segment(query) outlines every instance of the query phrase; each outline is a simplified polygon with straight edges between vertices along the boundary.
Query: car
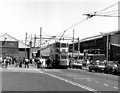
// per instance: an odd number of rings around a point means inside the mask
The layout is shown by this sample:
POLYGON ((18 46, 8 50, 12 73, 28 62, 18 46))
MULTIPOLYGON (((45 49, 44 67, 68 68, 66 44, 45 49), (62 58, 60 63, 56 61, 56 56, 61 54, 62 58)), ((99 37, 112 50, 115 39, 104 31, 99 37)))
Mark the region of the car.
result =
POLYGON ((102 62, 101 62, 97 65, 96 66, 97 72, 104 72, 105 66, 106 65, 102 62))
POLYGON ((96 72, 96 64, 92 63, 94 64, 90 64, 88 68, 89 70, 89 72, 94 71, 96 72))
POLYGON ((75 60, 72 64, 72 68, 78 68, 82 69, 82 61, 80 60, 75 60))
POLYGON ((114 61, 108 61, 105 67, 104 72, 105 73, 109 74, 113 74, 115 66, 116 65, 114 61))
POLYGON ((114 63, 113 62, 109 62, 105 65, 104 72, 104 73, 108 74, 112 74, 113 73, 113 69, 114 63))
POLYGON ((97 63, 90 64, 88 68, 90 73, 92 71, 99 72, 104 72, 105 64, 101 62, 102 63, 96 64, 97 63))
POLYGON ((104 69, 104 73, 108 74, 112 74, 113 73, 113 69, 112 65, 106 65, 104 69))
POLYGON ((120 64, 118 64, 114 69, 113 73, 116 75, 119 75, 120 77, 120 64))

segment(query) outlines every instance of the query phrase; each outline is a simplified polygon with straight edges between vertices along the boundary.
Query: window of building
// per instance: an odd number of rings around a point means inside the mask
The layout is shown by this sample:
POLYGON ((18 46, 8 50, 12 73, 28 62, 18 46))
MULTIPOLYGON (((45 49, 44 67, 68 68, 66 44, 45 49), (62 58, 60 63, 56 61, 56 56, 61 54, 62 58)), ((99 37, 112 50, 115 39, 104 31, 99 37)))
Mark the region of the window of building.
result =
POLYGON ((67 56, 65 55, 61 55, 61 59, 67 59, 67 56))

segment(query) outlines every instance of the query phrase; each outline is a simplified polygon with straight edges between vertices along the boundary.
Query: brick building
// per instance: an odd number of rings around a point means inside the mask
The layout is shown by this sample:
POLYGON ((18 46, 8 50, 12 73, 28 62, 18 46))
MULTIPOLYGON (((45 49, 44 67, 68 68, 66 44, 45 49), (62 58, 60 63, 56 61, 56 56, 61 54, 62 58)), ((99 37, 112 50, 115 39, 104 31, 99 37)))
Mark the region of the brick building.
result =
POLYGON ((6 33, 0 36, 0 57, 4 57, 8 55, 16 57, 25 57, 25 54, 26 53, 26 57, 29 58, 30 54, 29 51, 30 53, 30 47, 27 45, 26 45, 22 42, 11 36, 6 33), (25 47, 26 48, 26 52, 25 51, 25 47))

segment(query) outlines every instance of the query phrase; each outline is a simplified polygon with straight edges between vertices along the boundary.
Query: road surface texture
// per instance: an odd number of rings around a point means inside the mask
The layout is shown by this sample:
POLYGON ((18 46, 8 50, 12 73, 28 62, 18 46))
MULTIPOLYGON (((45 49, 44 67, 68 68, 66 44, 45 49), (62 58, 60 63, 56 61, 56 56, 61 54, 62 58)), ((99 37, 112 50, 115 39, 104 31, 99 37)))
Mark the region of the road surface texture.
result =
POLYGON ((73 93, 76 91, 82 93, 119 93, 118 90, 119 81, 118 76, 108 75, 102 73, 98 73, 88 72, 84 70, 76 69, 78 70, 66 69, 67 70, 59 69, 36 69, 36 68, 31 66, 30 68, 21 68, 9 67, 6 69, 1 69, 2 74, 0 78, 1 81, 0 82, 2 82, 2 86, 0 86, 3 92, 4 91, 14 91, 13 93, 15 93, 15 91, 20 91, 26 93, 25 91, 39 91, 38 93, 41 91, 52 91, 51 93, 54 91, 56 92, 61 91, 68 91, 72 93, 73 93))

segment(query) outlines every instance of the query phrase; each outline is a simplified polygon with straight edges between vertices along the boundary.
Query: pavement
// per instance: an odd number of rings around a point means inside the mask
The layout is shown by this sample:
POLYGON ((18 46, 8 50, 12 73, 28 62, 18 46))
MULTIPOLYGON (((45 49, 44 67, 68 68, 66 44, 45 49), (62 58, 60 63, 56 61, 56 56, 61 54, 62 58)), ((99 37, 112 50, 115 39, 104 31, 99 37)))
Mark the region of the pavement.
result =
POLYGON ((1 69, 2 75, 2 91, 78 91, 91 93, 102 93, 107 92, 118 93, 118 89, 119 85, 118 76, 108 75, 106 75, 102 73, 95 73, 89 72, 85 70, 75 69, 35 69, 37 68, 33 65, 30 65, 30 68, 16 68, 13 64, 6 69, 1 69))

